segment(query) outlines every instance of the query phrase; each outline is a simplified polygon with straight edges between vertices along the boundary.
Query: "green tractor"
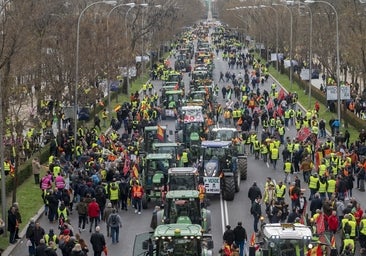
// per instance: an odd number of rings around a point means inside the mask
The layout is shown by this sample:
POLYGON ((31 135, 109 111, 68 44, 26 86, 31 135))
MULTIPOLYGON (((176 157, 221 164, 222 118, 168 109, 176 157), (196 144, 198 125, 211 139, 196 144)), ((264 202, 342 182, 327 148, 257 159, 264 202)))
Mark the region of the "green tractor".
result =
POLYGON ((204 180, 207 194, 218 194, 222 193, 224 200, 231 201, 235 198, 235 192, 240 192, 241 172, 237 167, 242 165, 237 163, 244 161, 244 158, 238 158, 236 149, 231 141, 221 141, 217 140, 215 141, 203 141, 201 144, 201 155, 199 163, 200 167, 200 174, 204 176, 204 180))
POLYGON ((144 129, 142 146, 140 151, 146 154, 154 152, 153 151, 153 144, 158 142, 162 143, 167 141, 167 137, 166 132, 167 127, 163 125, 160 125, 160 127, 162 131, 162 136, 159 137, 158 133, 159 127, 159 126, 146 126, 144 129))
POLYGON ((171 90, 167 91, 163 91, 161 99, 162 101, 161 103, 162 107, 161 112, 161 116, 162 120, 166 120, 168 118, 177 118, 178 114, 178 110, 182 105, 184 98, 184 91, 182 90, 171 90))
POLYGON ((183 151, 183 146, 179 143, 171 142, 167 142, 165 143, 154 143, 153 146, 153 153, 160 153, 171 154, 175 160, 176 166, 181 166, 181 161, 179 160, 179 156, 181 155, 183 151))
POLYGON ((208 233, 211 229, 211 212, 205 208, 201 207, 199 196, 199 192, 196 190, 172 190, 167 192, 165 200, 164 208, 157 212, 156 216, 154 214, 152 218, 156 217, 156 221, 157 225, 174 223, 197 224, 201 225, 203 232, 208 233))
POLYGON ((209 130, 209 140, 232 141, 233 145, 236 149, 237 156, 238 160, 238 169, 240 172, 240 176, 242 180, 246 180, 247 178, 247 157, 244 153, 244 146, 241 142, 241 137, 240 133, 237 129, 233 128, 225 127, 215 127, 209 130))
POLYGON ((202 234, 201 228, 199 225, 191 224, 168 224, 158 226, 153 233, 146 233, 140 234, 135 237, 133 256, 149 255, 150 256, 169 256, 173 255, 178 256, 209 256, 213 255, 213 249, 214 245, 212 237, 210 234, 202 234))
POLYGON ((148 203, 153 199, 157 200, 161 205, 162 201, 164 188, 166 184, 168 173, 169 168, 173 167, 174 161, 172 154, 148 154, 144 160, 142 171, 141 179, 145 192, 142 199, 142 203, 143 209, 148 209, 148 203))
POLYGON ((181 109, 181 121, 176 124, 176 141, 180 142, 190 149, 191 152, 196 150, 200 147, 201 141, 201 137, 204 132, 204 120, 203 111, 201 106, 183 106, 181 109))

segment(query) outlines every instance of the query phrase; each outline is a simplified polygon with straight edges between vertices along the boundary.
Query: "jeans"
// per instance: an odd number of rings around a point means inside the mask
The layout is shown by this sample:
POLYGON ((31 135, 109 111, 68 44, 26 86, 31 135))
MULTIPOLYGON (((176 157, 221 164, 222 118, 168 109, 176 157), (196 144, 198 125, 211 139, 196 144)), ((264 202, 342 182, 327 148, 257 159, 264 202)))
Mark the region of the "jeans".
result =
POLYGON ((239 252, 240 256, 244 256, 245 241, 235 241, 235 243, 239 248, 239 252))
POLYGON ((98 225, 98 223, 99 217, 89 217, 90 223, 90 232, 92 232, 93 223, 95 222, 95 227, 99 226, 98 225))
POLYGON ((140 198, 134 198, 133 201, 134 206, 137 211, 138 209, 138 212, 141 212, 142 199, 140 198))
POLYGON ((35 184, 39 184, 40 180, 40 174, 34 174, 34 178, 35 184))
POLYGON ((85 229, 85 225, 87 217, 86 215, 79 215, 78 222, 78 226, 79 230, 80 228, 85 229))
POLYGON ((254 230, 257 234, 258 230, 258 224, 260 216, 254 216, 254 230))
POLYGON ((110 227, 111 231, 112 243, 118 243, 119 241, 119 226, 115 227, 110 227))

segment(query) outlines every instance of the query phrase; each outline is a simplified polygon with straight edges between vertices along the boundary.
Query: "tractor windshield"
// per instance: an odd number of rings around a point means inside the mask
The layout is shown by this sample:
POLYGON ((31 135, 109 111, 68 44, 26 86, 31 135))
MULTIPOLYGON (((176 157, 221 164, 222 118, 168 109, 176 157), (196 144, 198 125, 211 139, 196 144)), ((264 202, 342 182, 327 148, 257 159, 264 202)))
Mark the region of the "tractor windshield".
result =
POLYGON ((184 199, 186 200, 178 199, 169 199, 167 208, 163 207, 165 208, 167 212, 166 216, 168 216, 168 222, 171 223, 177 223, 179 219, 179 217, 188 217, 191 223, 194 224, 200 224, 200 219, 196 216, 200 216, 199 200, 195 198, 191 198, 189 199, 184 199))
MULTIPOLYGON (((306 246, 304 242, 301 240, 293 239, 289 239, 283 240, 285 239, 280 239, 280 240, 276 242, 274 247, 269 247, 270 251, 270 255, 279 256, 290 256, 297 255, 296 251, 304 252, 306 246)), ((300 254, 303 255, 305 254, 300 254)))
POLYGON ((205 148, 203 157, 205 161, 206 160, 218 160, 224 158, 227 152, 226 153, 227 149, 225 148, 219 148, 213 147, 215 148, 205 148))
POLYGON ((214 140, 219 139, 217 140, 225 141, 229 141, 236 136, 235 132, 231 130, 216 130, 218 131, 214 131, 211 139, 214 140))
POLYGON ((192 239, 189 237, 185 238, 176 238, 163 240, 163 239, 160 240, 157 245, 157 251, 158 251, 157 255, 164 256, 168 256, 172 255, 177 256, 191 256, 200 255, 198 254, 199 248, 199 240, 195 239, 192 239))
POLYGON ((196 176, 194 175, 171 175, 169 178, 169 190, 196 190, 196 176))

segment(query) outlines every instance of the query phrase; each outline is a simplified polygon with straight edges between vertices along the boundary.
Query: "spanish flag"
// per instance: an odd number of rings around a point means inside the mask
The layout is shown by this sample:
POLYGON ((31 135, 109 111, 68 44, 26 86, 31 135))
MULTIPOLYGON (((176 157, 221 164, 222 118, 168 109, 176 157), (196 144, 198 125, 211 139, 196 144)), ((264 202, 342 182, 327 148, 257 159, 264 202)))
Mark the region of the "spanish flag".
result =
POLYGON ((160 142, 164 142, 164 132, 163 128, 159 125, 157 127, 157 138, 160 142))
POLYGON ((318 245, 308 251, 307 256, 322 256, 323 254, 323 252, 321 246, 322 245, 318 245))
POLYGON ((134 164, 132 168, 133 174, 133 178, 134 176, 137 180, 139 178, 139 174, 138 169, 136 164, 134 164))
POLYGON ((256 238, 256 234, 253 232, 251 236, 250 243, 249 245, 252 247, 255 245, 256 238))
POLYGON ((336 244, 335 235, 333 235, 331 239, 330 246, 331 244, 331 248, 336 248, 336 244))

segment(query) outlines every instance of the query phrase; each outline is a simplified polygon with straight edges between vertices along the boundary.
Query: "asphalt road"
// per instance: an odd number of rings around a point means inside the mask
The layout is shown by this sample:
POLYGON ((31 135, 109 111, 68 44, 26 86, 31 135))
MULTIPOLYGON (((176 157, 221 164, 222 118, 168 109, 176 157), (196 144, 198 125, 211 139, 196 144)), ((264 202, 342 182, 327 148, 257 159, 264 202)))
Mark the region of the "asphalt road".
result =
MULTIPOLYGON (((250 213, 250 201, 247 196, 248 188, 256 181, 259 187, 263 190, 266 177, 269 176, 276 181, 283 179, 284 175, 282 169, 283 163, 281 158, 279 161, 277 171, 275 171, 261 160, 255 160, 253 156, 248 155, 248 179, 240 184, 240 191, 235 196, 234 201, 229 202, 223 201, 219 195, 215 196, 210 196, 210 203, 209 208, 212 214, 212 228, 211 232, 213 236, 215 249, 215 256, 222 244, 222 235, 225 227, 228 223, 234 228, 239 220, 243 225, 247 231, 249 238, 253 231, 253 218, 250 213)), ((119 255, 127 256, 132 255, 133 246, 135 235, 143 232, 150 231, 150 222, 152 214, 152 205, 140 215, 135 214, 132 208, 127 211, 119 212, 123 223, 123 227, 120 231, 120 242, 117 244, 112 244, 111 238, 107 238, 107 244, 110 256, 119 255)), ((214 81, 218 83, 220 71, 226 72, 228 69, 227 63, 221 60, 221 52, 215 59, 214 81)), ((15 249, 11 255, 17 256, 20 255, 27 255, 27 248, 25 244, 25 239, 15 249)), ((41 225, 47 232, 51 228, 57 230, 56 224, 50 224, 45 216, 42 216, 39 221, 41 225)), ((168 130, 174 131, 175 127, 174 120, 166 120, 161 123, 168 126, 168 130)), ((285 136, 293 138, 297 135, 294 127, 290 127, 286 132, 285 136)), ((71 222, 77 232, 77 215, 75 211, 71 217, 71 222)), ((259 88, 269 90, 273 81, 271 78, 259 88)), ((89 245, 90 233, 86 231, 81 233, 81 237, 87 241, 89 245)), ((187 92, 189 88, 189 79, 188 74, 184 74, 184 80, 187 92)), ((219 97, 218 101, 224 103, 221 94, 221 86, 226 86, 227 83, 219 83, 220 89, 219 97)), ((362 192, 354 190, 354 196, 360 200, 363 196, 362 192)), ((162 81, 153 81, 156 90, 159 90, 162 81)), ((106 235, 105 223, 101 222, 102 232, 106 235)), ((238 69, 233 69, 229 72, 239 73, 238 69)), ((360 205, 365 206, 365 199, 362 199, 360 205)), ((174 132, 170 139, 174 141, 174 132)), ((173 58, 170 65, 174 65, 173 58)), ((303 183, 302 175, 299 175, 301 179, 303 183)), ((61 255, 59 249, 57 255, 61 255)))

